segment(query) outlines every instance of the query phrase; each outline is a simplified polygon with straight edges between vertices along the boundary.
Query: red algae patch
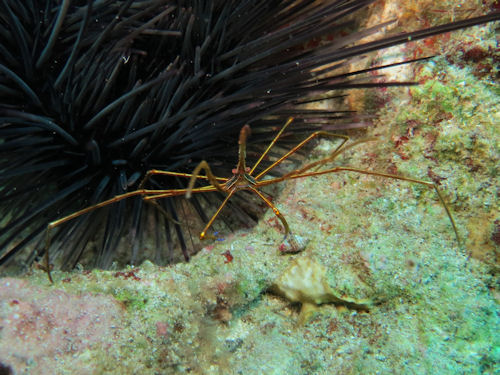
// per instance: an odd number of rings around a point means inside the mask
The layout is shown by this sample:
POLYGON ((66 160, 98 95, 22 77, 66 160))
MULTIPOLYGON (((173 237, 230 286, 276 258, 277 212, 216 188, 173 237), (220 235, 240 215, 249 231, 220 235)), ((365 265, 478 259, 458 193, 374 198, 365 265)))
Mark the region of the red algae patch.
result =
POLYGON ((98 350, 103 354, 112 346, 124 308, 111 297, 87 293, 79 295, 72 295, 62 290, 37 287, 25 280, 10 278, 0 279, 0 363, 10 366, 17 374, 27 373, 34 374, 54 374, 54 366, 72 369, 74 374, 92 372, 89 355, 93 357, 89 350, 98 350))

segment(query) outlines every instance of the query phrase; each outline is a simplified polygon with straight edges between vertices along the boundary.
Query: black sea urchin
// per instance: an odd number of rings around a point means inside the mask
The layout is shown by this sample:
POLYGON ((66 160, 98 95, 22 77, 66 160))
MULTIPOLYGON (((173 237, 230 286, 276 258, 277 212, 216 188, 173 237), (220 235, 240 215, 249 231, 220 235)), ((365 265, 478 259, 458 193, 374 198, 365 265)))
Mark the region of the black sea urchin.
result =
MULTIPOLYGON (((367 71, 338 73, 350 59, 375 50, 436 34, 499 18, 499 13, 415 32, 382 38, 373 42, 361 43, 361 39, 382 30, 386 24, 355 32, 353 15, 369 6, 372 0, 315 1, 311 0, 212 0, 208 1, 186 0, 87 0, 2 0, 0 6, 0 189, 2 220, 0 235, 0 266, 16 260, 29 265, 39 256, 41 235, 50 221, 135 188, 148 169, 189 172, 203 159, 210 160, 216 174, 225 174, 234 166, 234 141, 241 126, 249 122, 254 132, 253 147, 270 138, 272 125, 280 125, 291 115, 296 117, 295 132, 323 126, 320 115, 337 129, 357 126, 351 113, 342 111, 321 112, 306 108, 303 104, 332 96, 332 91, 349 88, 397 85, 406 83, 373 83, 361 74, 367 71), (307 43, 322 40, 326 36, 334 37, 330 43, 307 43)), ((215 193, 210 197, 194 197, 188 205, 174 199, 160 201, 161 209, 147 207, 141 199, 126 200, 82 216, 59 227, 54 234, 52 255, 66 268, 75 267, 91 243, 95 245, 91 265, 107 268, 116 257, 117 244, 126 233, 132 246, 124 261, 135 262, 144 258, 140 251, 147 232, 165 240, 167 250, 160 246, 152 258, 157 261, 171 260, 173 243, 179 242, 185 258, 189 257, 183 223, 185 210, 193 210, 206 222, 205 207, 222 199, 215 193)), ((183 187, 187 183, 174 178, 151 179, 151 187, 183 187)))

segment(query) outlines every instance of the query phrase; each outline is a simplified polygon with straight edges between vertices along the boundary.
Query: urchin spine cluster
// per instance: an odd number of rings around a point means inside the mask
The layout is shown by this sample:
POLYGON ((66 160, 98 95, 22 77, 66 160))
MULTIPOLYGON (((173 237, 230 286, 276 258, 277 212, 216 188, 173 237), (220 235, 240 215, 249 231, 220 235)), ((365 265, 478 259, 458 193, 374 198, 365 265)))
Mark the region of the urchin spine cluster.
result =
MULTIPOLYGON (((406 34, 381 38, 371 43, 359 43, 360 39, 383 29, 383 25, 341 36, 355 13, 368 7, 373 0, 354 0, 321 2, 310 0, 199 1, 139 0, 69 1, 5 0, 0 3, 0 209, 3 218, 0 233, 0 265, 7 265, 16 260, 28 266, 41 255, 43 234, 50 221, 135 188, 148 169, 158 169, 190 173, 201 159, 210 160, 216 174, 226 175, 234 165, 235 138, 242 125, 250 123, 254 134, 251 140, 254 150, 272 138, 272 127, 281 124, 291 115, 297 118, 293 131, 297 133, 324 126, 326 122, 340 129, 352 127, 356 121, 346 111, 318 111, 305 107, 305 103, 324 99, 337 89, 408 84, 403 82, 375 83, 363 75, 368 70, 341 74, 336 71, 350 59, 381 48, 500 18, 495 14, 406 34), (327 36, 336 36, 331 43, 306 43, 327 36)), ((187 208, 207 221, 206 207, 223 199, 216 194, 193 198, 188 206, 172 198, 158 202, 166 215, 134 198, 85 215, 58 228, 54 236, 52 253, 63 267, 72 268, 87 256, 92 266, 107 267, 121 255, 129 262, 140 261, 145 236, 152 234, 160 244, 152 258, 160 262, 171 261, 173 244, 179 242, 186 259, 189 255, 183 216, 187 208), (118 244, 126 233, 132 246, 127 254, 117 254, 118 244)), ((151 187, 184 188, 185 181, 173 177, 151 179, 151 187)), ((248 214, 240 210, 244 222, 248 214)))

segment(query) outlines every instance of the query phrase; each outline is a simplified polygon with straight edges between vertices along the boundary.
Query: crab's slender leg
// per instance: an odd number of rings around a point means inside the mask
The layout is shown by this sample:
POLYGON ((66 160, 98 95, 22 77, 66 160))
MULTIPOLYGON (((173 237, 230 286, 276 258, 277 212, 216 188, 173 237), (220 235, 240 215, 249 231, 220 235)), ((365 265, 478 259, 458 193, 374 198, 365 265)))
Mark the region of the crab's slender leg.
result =
POLYGON ((285 239, 290 233, 290 229, 288 224, 286 220, 279 210, 272 204, 270 200, 265 197, 260 191, 253 187, 249 187, 249 190, 253 191, 256 194, 266 203, 266 205, 272 209, 274 214, 275 214, 282 223, 284 227, 285 231, 285 239))
POLYGON ((139 190, 133 191, 118 195, 112 198, 94 205, 90 206, 66 216, 57 220, 51 222, 47 225, 45 237, 45 250, 44 259, 46 271, 49 279, 52 284, 53 282, 50 271, 50 266, 49 251, 51 239, 50 233, 52 229, 64 223, 95 210, 131 197, 140 195, 153 194, 157 194, 166 190, 153 190, 141 189, 139 190))
POLYGON ((145 201, 177 196, 187 195, 188 191, 192 194, 196 193, 211 192, 218 191, 218 189, 212 185, 208 185, 198 188, 194 188, 190 190, 187 188, 183 189, 165 190, 164 189, 164 193, 160 193, 152 195, 148 195, 143 198, 145 201))
MULTIPOLYGON (((45 237, 45 248, 44 261, 47 274, 51 284, 53 281, 50 270, 50 260, 49 251, 51 240, 51 231, 58 226, 97 209, 113 204, 125 199, 136 196, 143 196, 144 200, 148 201, 149 195, 151 195, 151 199, 183 195, 187 193, 189 189, 173 189, 169 190, 161 189, 157 190, 145 189, 140 189, 122 194, 75 212, 57 220, 50 222, 47 226, 45 237)), ((216 191, 216 189, 210 186, 203 187, 205 188, 194 189, 194 192, 216 191)))
MULTIPOLYGON (((341 144, 333 151, 332 155, 337 156, 344 145, 350 138, 347 136, 333 133, 325 131, 316 131, 309 136, 304 140, 297 145, 288 152, 273 163, 263 171, 258 174, 255 178, 255 180, 258 180, 265 175, 271 170, 288 158, 290 156, 305 146, 309 142, 315 138, 320 137, 325 137, 338 138, 342 139, 341 144)), ((323 159, 325 163, 328 160, 323 159)))
POLYGON ((201 233, 200 234, 200 239, 202 240, 206 238, 206 233, 214 221, 228 201, 236 191, 237 190, 230 190, 228 194, 215 213, 208 222, 201 233))
MULTIPOLYGON (((212 172, 208 163, 203 159, 198 165, 193 172, 188 185, 188 189, 181 189, 185 191, 186 197, 188 200, 191 196, 191 192, 195 192, 194 186, 195 182, 199 177, 199 174, 202 169, 206 172, 206 177, 213 187, 217 190, 222 192, 226 192, 224 185, 220 185, 216 177, 212 172)), ((211 191, 213 190, 208 190, 211 191)))
POLYGON ((348 145, 345 145, 345 142, 338 147, 327 157, 317 161, 305 165, 295 170, 289 172, 281 177, 286 177, 303 173, 314 168, 318 168, 327 163, 332 161, 338 157, 342 153, 343 153, 349 149, 354 147, 359 144, 378 140, 374 137, 369 137, 354 142, 348 145))
MULTIPOLYGON (((138 189, 142 189, 147 181, 154 175, 160 175, 173 176, 191 178, 193 177, 193 174, 187 173, 175 172, 152 169, 154 170, 148 170, 145 176, 139 185, 138 189)), ((225 182, 229 179, 220 177, 215 177, 215 179, 222 182, 225 182)), ((197 176, 197 178, 202 179, 208 180, 208 176, 199 175, 201 176, 197 176)))
POLYGON ((278 133, 274 138, 255 164, 250 171, 249 174, 252 175, 255 170, 274 145, 286 128, 291 124, 294 119, 293 117, 290 117, 287 121, 282 127, 278 133))
POLYGON ((281 213, 276 206, 272 204, 272 202, 263 195, 260 191, 253 187, 247 188, 252 191, 256 194, 265 202, 267 206, 271 208, 276 216, 282 223, 285 230, 284 240, 288 241, 290 245, 293 252, 297 252, 302 250, 303 246, 301 246, 294 235, 291 231, 287 222, 285 218, 281 213))
POLYGON ((443 206, 450 221, 458 243, 460 244, 461 240, 452 214, 441 192, 435 183, 417 179, 391 174, 381 172, 371 171, 349 167, 336 167, 320 171, 304 172, 306 173, 299 172, 268 180, 263 181, 259 181, 257 185, 258 187, 276 183, 284 180, 302 178, 346 171, 369 175, 377 176, 405 181, 406 181, 423 185, 433 188, 438 196, 440 202, 443 206))

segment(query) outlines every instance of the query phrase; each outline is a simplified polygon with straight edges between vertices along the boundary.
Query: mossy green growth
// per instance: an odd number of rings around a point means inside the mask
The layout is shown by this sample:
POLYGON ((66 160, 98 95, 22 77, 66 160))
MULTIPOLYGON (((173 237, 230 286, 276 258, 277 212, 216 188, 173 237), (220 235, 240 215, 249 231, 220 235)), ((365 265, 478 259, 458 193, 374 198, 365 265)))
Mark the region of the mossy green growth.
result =
MULTIPOLYGON (((392 91, 399 101, 389 103, 380 113, 379 122, 381 126, 374 131, 383 131, 388 139, 377 146, 377 154, 390 156, 385 160, 392 168, 392 172, 405 176, 437 183, 455 215, 462 237, 467 238, 469 250, 478 258, 494 263, 498 249, 491 239, 493 235, 485 229, 498 219, 498 200, 494 192, 498 183, 500 159, 500 98, 496 85, 487 77, 478 79, 471 68, 452 65, 443 57, 438 57, 423 67, 414 79, 423 83, 408 90, 411 98, 405 98, 400 91, 392 91)), ((422 204, 428 205, 430 201, 438 201, 435 193, 421 185, 411 184, 413 195, 422 204)))
POLYGON ((457 89, 439 81, 429 80, 423 85, 413 88, 412 92, 414 100, 420 100, 425 106, 425 112, 422 113, 423 115, 434 112, 440 113, 443 112, 453 112, 457 104, 457 89))
MULTIPOLYGON (((446 78, 442 82, 430 80, 420 87, 412 88, 415 99, 404 114, 408 121, 400 122, 401 126, 407 126, 412 114, 414 119, 420 123, 415 130, 416 138, 404 145, 402 150, 413 155, 408 162, 402 162, 399 168, 410 169, 415 162, 414 154, 423 155, 416 160, 421 169, 435 168, 441 169, 440 174, 455 186, 462 202, 480 190, 477 183, 469 185, 453 182, 461 182, 463 176, 471 177, 475 182, 484 183, 492 174, 498 164, 498 160, 500 140, 498 130, 500 119, 500 97, 494 92, 493 87, 488 81, 478 81, 469 70, 446 65, 446 78), (458 165, 451 162, 461 162, 458 165)), ((439 60, 424 69, 418 78, 432 76, 444 68, 445 61, 439 60)), ((396 119, 401 120, 399 114, 396 119)))
POLYGON ((236 285, 236 289, 239 294, 244 298, 248 298, 252 297, 255 298, 262 293, 262 292, 268 285, 268 281, 261 279, 257 280, 253 280, 246 278, 242 278, 236 285))
POLYGON ((141 295, 138 291, 127 289, 118 289, 112 293, 117 300, 121 302, 126 306, 127 310, 131 311, 140 310, 145 308, 148 301, 146 296, 141 295))

